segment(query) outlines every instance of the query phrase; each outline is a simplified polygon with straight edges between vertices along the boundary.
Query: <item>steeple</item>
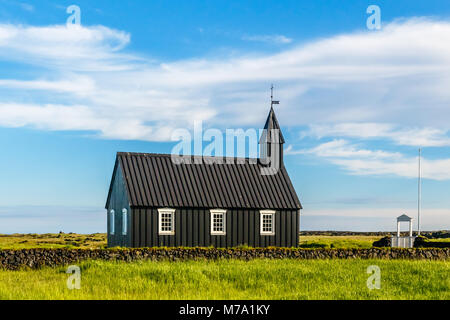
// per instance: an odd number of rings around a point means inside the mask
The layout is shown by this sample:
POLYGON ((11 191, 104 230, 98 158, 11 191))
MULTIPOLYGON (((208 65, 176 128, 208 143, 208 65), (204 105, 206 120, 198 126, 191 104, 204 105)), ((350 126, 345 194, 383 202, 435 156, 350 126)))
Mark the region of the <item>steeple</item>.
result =
POLYGON ((259 142, 260 146, 260 158, 263 163, 272 166, 277 166, 277 167, 283 163, 283 145, 285 142, 283 135, 273 108, 273 104, 279 104, 279 101, 273 101, 273 87, 272 85, 271 106, 269 114, 267 119, 259 142))
POLYGON ((274 111, 273 106, 271 106, 269 114, 264 127, 264 131, 260 139, 260 145, 264 142, 277 143, 284 144, 285 142, 284 138, 281 131, 277 118, 274 111), (275 131, 272 130, 275 129, 275 131), (267 134, 264 133, 266 132, 267 134))

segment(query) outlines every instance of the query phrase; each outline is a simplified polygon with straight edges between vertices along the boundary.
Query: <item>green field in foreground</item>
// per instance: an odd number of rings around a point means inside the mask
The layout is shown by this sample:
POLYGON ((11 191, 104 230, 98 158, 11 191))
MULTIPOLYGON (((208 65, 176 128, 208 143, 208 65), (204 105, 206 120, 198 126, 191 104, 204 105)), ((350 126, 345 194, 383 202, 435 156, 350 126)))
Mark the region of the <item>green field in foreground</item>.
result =
POLYGON ((88 261, 78 264, 81 268, 81 289, 67 290, 66 282, 69 275, 65 273, 67 267, 45 268, 40 270, 0 271, 0 299, 446 299, 450 299, 450 261, 370 260, 274 260, 258 259, 247 262, 236 260, 165 262, 144 261, 130 263, 120 262, 88 261), (369 276, 366 272, 369 265, 377 265, 381 270, 381 289, 368 290, 366 283, 369 276))

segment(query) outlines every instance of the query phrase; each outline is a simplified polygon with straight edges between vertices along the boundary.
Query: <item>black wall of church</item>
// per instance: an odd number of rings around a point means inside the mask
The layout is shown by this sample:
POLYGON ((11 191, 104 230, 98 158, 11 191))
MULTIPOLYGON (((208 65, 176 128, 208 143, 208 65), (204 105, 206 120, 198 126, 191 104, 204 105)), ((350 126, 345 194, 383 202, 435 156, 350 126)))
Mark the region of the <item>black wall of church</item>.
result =
POLYGON ((189 247, 206 247, 210 246, 219 247, 235 247, 241 245, 247 245, 253 247, 266 247, 270 246, 285 247, 297 247, 299 242, 299 210, 276 210, 275 217, 275 235, 260 235, 260 210, 239 210, 229 209, 226 213, 226 235, 211 235, 210 214, 210 209, 175 209, 175 235, 158 235, 158 212, 157 208, 142 209, 132 208, 132 214, 131 247, 155 247, 159 246, 176 247, 180 246, 189 247))
POLYGON ((132 245, 131 236, 132 226, 131 211, 129 206, 129 202, 119 162, 117 162, 118 169, 114 171, 115 173, 113 178, 111 196, 109 205, 107 209, 107 243, 109 247, 121 246, 122 247, 131 247, 132 245), (127 209, 127 230, 126 235, 122 235, 123 217, 122 210, 127 209), (114 234, 111 233, 111 210, 114 210, 114 234))

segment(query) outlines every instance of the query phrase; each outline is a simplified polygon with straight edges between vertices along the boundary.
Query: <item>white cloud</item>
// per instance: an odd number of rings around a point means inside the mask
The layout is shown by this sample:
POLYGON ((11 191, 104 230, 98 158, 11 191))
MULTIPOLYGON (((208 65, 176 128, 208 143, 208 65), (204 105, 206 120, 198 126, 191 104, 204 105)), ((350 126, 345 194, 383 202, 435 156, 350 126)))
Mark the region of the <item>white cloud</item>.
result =
POLYGON ((398 153, 392 153, 379 150, 375 151, 363 149, 359 149, 355 146, 350 144, 345 140, 334 140, 319 145, 311 149, 295 152, 288 150, 288 153, 295 154, 295 153, 300 154, 314 154, 320 157, 345 158, 368 158, 373 159, 396 158, 400 158, 402 154, 398 153))
MULTIPOLYGON (((334 140, 319 145, 310 149, 294 151, 292 147, 287 148, 287 154, 311 154, 323 158, 332 163, 341 167, 350 173, 356 175, 392 175, 410 178, 417 178, 418 174, 418 157, 407 157, 399 153, 386 152, 381 150, 374 150, 362 149, 345 140, 334 140)), ((450 180, 450 159, 430 159, 424 158, 422 161, 422 177, 435 180, 450 180)))
POLYGON ((95 84, 93 79, 89 77, 73 75, 67 74, 67 80, 62 79, 55 81, 50 81, 45 79, 28 81, 14 80, 6 79, 8 80, 0 80, 0 87, 14 89, 35 90, 39 90, 59 92, 64 92, 71 93, 82 96, 90 95, 95 93, 95 84))
POLYGON ((328 137, 344 137, 370 139, 389 139, 399 145, 430 147, 437 147, 450 146, 450 137, 448 131, 436 128, 428 127, 414 127, 416 128, 400 127, 392 124, 382 123, 339 123, 337 124, 321 124, 311 125, 308 131, 302 133, 302 136, 311 136, 319 138, 328 137))
MULTIPOLYGON (((332 159, 331 162, 341 166, 353 174, 360 175, 395 175, 410 178, 417 178, 418 174, 418 162, 417 158, 405 158, 395 161, 390 161, 373 159, 332 159)), ((435 180, 450 180, 450 159, 431 160, 427 159, 422 159, 422 177, 435 180)))
MULTIPOLYGON (((101 26, 73 28, 62 26, 37 27, 18 25, 0 25, 0 60, 38 67, 34 79, 0 79, 2 113, 0 119, 2 124, 21 124, 49 130, 70 130, 78 128, 99 132, 101 137, 148 140, 169 140, 171 128, 191 126, 193 120, 205 119, 211 127, 250 126, 260 127, 267 113, 268 86, 272 81, 277 84, 276 97, 281 100, 278 115, 283 126, 292 125, 355 123, 395 124, 402 135, 395 138, 398 143, 414 144, 413 134, 403 130, 410 128, 427 142, 443 146, 442 135, 449 130, 450 108, 450 26, 450 22, 413 19, 407 21, 388 24, 379 32, 357 32, 315 41, 273 54, 243 54, 239 56, 182 60, 173 62, 155 61, 143 55, 127 53, 125 49, 130 40, 128 33, 101 26), (44 117, 55 118, 68 111, 83 114, 73 118, 80 123, 46 122, 44 117), (24 92, 31 102, 25 102, 16 98, 24 92), (421 131, 414 128, 428 128, 421 131), (30 111, 28 116, 23 110, 30 111)), ((392 128, 386 125, 377 135, 393 135, 392 128)))
POLYGON ((29 127, 46 130, 98 131, 101 138, 124 140, 137 140, 166 141, 171 134, 172 128, 163 124, 158 124, 152 127, 143 125, 142 122, 133 117, 125 115, 122 119, 94 113, 92 109, 86 106, 45 105, 15 104, 0 104, 0 126, 9 127, 29 127))
POLYGON ((249 41, 260 42, 264 42, 278 44, 287 44, 292 42, 293 40, 283 35, 255 35, 253 36, 244 36, 243 35, 242 40, 249 41))
POLYGON ((87 27, 73 26, 69 28, 64 25, 60 25, 41 27, 5 24, 0 24, 0 58, 7 61, 14 61, 52 68, 58 68, 64 71, 110 71, 127 70, 133 67, 132 62, 137 58, 130 55, 121 54, 120 51, 131 41, 128 33, 101 26, 87 27))

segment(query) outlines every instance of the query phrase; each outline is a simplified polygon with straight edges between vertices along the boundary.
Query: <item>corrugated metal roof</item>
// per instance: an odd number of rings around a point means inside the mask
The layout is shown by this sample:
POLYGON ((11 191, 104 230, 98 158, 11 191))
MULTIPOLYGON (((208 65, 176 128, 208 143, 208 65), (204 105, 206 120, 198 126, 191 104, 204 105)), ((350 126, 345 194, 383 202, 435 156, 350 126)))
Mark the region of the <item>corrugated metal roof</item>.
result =
POLYGON ((208 157, 189 157, 193 160, 190 164, 174 162, 169 154, 127 153, 117 153, 117 160, 120 165, 125 181, 131 206, 140 207, 158 207, 245 208, 301 209, 301 205, 284 166, 274 175, 261 175, 262 166, 256 159, 208 157), (223 163, 227 160, 233 160, 233 164, 223 163), (196 164, 201 158, 204 163, 196 164))

